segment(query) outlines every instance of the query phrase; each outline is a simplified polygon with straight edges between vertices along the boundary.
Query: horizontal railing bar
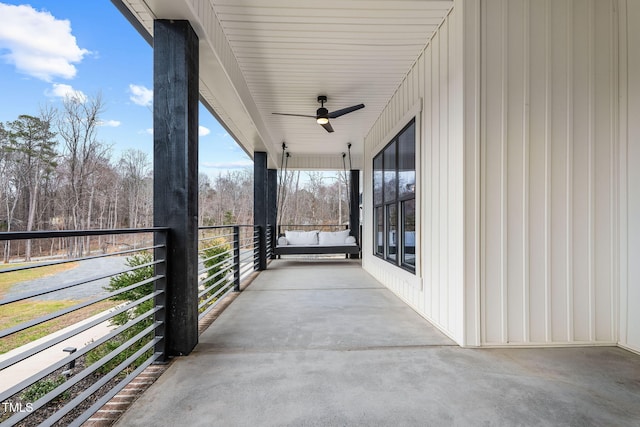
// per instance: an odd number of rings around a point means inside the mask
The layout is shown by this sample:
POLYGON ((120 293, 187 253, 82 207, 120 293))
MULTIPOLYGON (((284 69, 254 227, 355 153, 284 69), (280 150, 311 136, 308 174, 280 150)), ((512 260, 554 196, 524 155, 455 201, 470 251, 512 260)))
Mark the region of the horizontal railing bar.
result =
MULTIPOLYGON (((78 406, 79 403, 83 401, 97 391, 109 381, 120 373, 120 372, 157 343, 160 339, 152 339, 146 344, 122 362, 107 374, 102 377, 56 412, 43 423, 42 426, 50 426, 52 425, 78 406)), ((155 328, 153 327, 148 331, 146 329, 127 342, 126 349, 155 328), (143 336, 139 336, 144 332, 143 336)), ((56 392, 56 388, 51 392, 39 400, 45 399, 48 395, 56 392)), ((60 393, 57 393, 42 404, 48 403, 51 399, 60 393)), ((105 361, 107 362, 120 353, 120 352, 105 361)), ((105 365, 102 362, 96 369, 105 365)), ((150 359, 156 355, 154 354, 150 359)), ((34 407, 35 410, 35 402, 34 407)))
MULTIPOLYGON (((26 352, 17 354, 12 357, 0 362, 0 371, 38 353, 82 332, 81 330, 74 329, 42 343, 30 349, 26 352)), ((165 292, 163 290, 158 290, 139 299, 133 302, 135 304, 129 304, 113 311, 115 315, 127 310, 121 310, 125 307, 129 309, 140 304, 145 301, 165 292)))
POLYGON ((79 427, 96 412, 116 395, 120 391, 126 387, 126 386, 149 366, 161 357, 161 353, 155 353, 152 357, 148 359, 132 372, 117 384, 82 414, 69 424, 69 427, 79 427))
MULTIPOLYGON (((198 281, 198 285, 204 284, 210 281, 213 277, 217 277, 221 274, 229 274, 232 270, 234 266, 233 262, 226 262, 227 265, 221 268, 211 275, 208 274, 206 277, 198 281)), ((199 275, 209 272, 217 266, 212 266, 212 267, 199 271, 199 275)))
POLYGON ((85 307, 92 305, 96 303, 113 297, 151 282, 154 282, 165 277, 162 275, 158 275, 121 289, 106 296, 87 301, 68 308, 53 313, 48 315, 42 316, 36 319, 28 321, 7 329, 0 331, 0 338, 10 335, 23 330, 62 316, 85 307))
POLYGON ((226 290, 230 289, 233 285, 232 281, 231 283, 228 284, 228 285, 221 288, 212 295, 203 301, 198 305, 198 309, 200 309, 206 305, 208 303, 213 300, 219 295, 226 290))
MULTIPOLYGON (((214 278, 222 274, 231 274, 233 269, 234 265, 233 263, 228 263, 228 265, 221 269, 216 271, 213 275, 209 275, 203 279, 198 281, 198 285, 202 285, 205 284, 210 281, 214 278)), ((212 266, 211 269, 206 270, 202 270, 204 271, 209 272, 209 271, 214 268, 212 266)))
POLYGON ((226 274, 225 276, 220 279, 216 282, 206 288, 198 293, 198 298, 199 298, 211 291, 214 288, 220 285, 226 281, 233 283, 232 277, 230 274, 226 274))
POLYGON ((243 255, 240 257, 241 264, 247 263, 248 262, 252 259, 254 255, 252 253, 248 253, 243 255))
MULTIPOLYGON (((103 357, 98 361, 77 374, 39 399, 32 403, 32 412, 39 409, 61 393, 65 391, 72 386, 97 370, 147 334, 154 330, 158 325, 152 324, 136 335, 118 347, 119 352, 112 351, 103 357)), ((78 403, 86 399, 86 396, 79 400, 77 399, 81 397, 96 384, 101 383, 98 388, 110 380, 114 375, 106 380, 104 379, 115 372, 116 376, 121 370, 116 370, 129 359, 127 359, 120 364, 97 382, 87 389, 80 395, 67 404, 64 408, 76 401, 72 408, 76 407, 78 403)), ((142 350, 150 344, 148 344, 139 349, 142 350)), ((18 417, 17 422, 25 418, 18 417)), ((29 415, 29 413, 25 413, 25 417, 29 415)), ((129 362, 124 367, 128 366, 129 362)), ((94 393, 92 391, 89 395, 94 393)))
MULTIPOLYGON (((221 271, 217 274, 213 276, 208 277, 205 279, 199 282, 198 285, 205 285, 212 280, 217 277, 221 275, 223 275, 223 277, 217 281, 217 282, 212 285, 207 285, 205 289, 202 292, 206 293, 208 289, 212 289, 211 288, 216 286, 223 280, 231 278, 230 280, 232 280, 233 273, 232 273, 231 269, 228 269, 224 271, 221 271)), ((200 293, 199 296, 201 296, 200 293)))
POLYGON ((233 225, 229 225, 209 226, 202 226, 197 228, 200 230, 208 230, 213 229, 228 228, 232 228, 235 226, 242 228, 250 228, 254 227, 254 225, 248 224, 237 224, 233 225))
POLYGON ((231 288, 227 290, 227 292, 216 301, 208 307, 203 312, 199 314, 199 320, 200 320, 208 313, 227 297, 227 295, 233 292, 233 288, 231 288))
MULTIPOLYGON (((226 264, 224 263, 229 263, 233 264, 233 260, 231 258, 227 258, 211 266, 205 268, 198 271, 198 275, 202 274, 222 265, 226 264)), ((207 259, 204 261, 207 261, 217 257, 218 256, 214 256, 207 259)))
POLYGON ((165 262, 165 260, 158 260, 126 269, 121 271, 94 277, 80 281, 74 282, 57 288, 53 288, 42 291, 36 291, 20 294, 14 297, 0 300, 0 306, 47 294, 86 284, 92 282, 136 270, 165 262))
POLYGON ((347 225, 341 224, 279 224, 278 227, 308 227, 306 228, 315 227, 344 227, 347 225))
POLYGON ((36 231, 26 232, 20 231, 4 232, 0 232, 0 241, 5 240, 43 239, 46 238, 73 237, 81 237, 107 235, 128 234, 139 234, 157 232, 168 231, 170 227, 149 227, 151 228, 123 229, 107 229, 85 230, 64 230, 42 231, 36 231))
POLYGON ((200 261, 201 262, 203 263, 213 259, 216 258, 226 255, 232 255, 233 251, 233 248, 232 248, 228 250, 227 251, 218 253, 212 256, 205 258, 200 261))
POLYGON ((210 239, 199 239, 198 242, 207 244, 209 246, 202 246, 204 247, 198 249, 198 253, 201 253, 209 249, 221 247, 229 245, 231 245, 234 243, 233 239, 229 239, 225 237, 221 236, 217 236, 217 237, 210 239), (209 240, 220 240, 220 239, 224 240, 220 243, 212 244, 208 243, 209 240))
POLYGON ((30 265, 17 267, 13 267, 1 270, 0 273, 7 273, 12 272, 32 269, 51 266, 96 259, 109 257, 113 257, 131 253, 141 252, 148 250, 166 247, 163 245, 156 245, 147 247, 126 250, 113 253, 96 255, 78 258, 73 258, 30 265))
POLYGON ((220 238, 227 237, 233 237, 235 233, 231 232, 232 233, 219 234, 211 236, 203 236, 199 238, 200 241, 204 241, 213 240, 220 238))
MULTIPOLYGON (((136 324, 154 314, 165 307, 157 306, 152 309, 142 314, 123 325, 116 328, 106 335, 90 343, 73 353, 44 369, 34 374, 0 394, 0 401, 3 401, 20 391, 72 361, 94 349, 109 340, 115 337, 136 324)), ((132 305, 127 305, 126 310, 130 309, 132 305)), ((144 300, 150 299, 147 295, 144 300)), ((123 312, 119 311, 113 315, 123 312)), ((156 292, 153 296, 161 292, 156 292)), ((141 297, 139 301, 143 300, 141 297)))
POLYGON ((235 242, 236 241, 226 242, 219 244, 206 247, 198 250, 198 254, 205 253, 207 250, 219 248, 223 248, 227 246, 232 246, 235 242))

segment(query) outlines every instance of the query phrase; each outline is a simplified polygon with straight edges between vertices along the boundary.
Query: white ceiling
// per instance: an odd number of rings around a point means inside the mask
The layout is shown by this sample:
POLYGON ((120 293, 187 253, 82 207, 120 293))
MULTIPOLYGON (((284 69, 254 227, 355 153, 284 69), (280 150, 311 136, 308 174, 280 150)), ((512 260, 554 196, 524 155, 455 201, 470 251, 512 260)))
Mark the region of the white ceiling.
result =
MULTIPOLYGON (((363 140, 414 62, 452 6, 451 0, 156 0, 113 0, 114 4, 123 3, 148 34, 152 34, 152 19, 189 19, 200 38, 201 76, 201 95, 216 115, 248 153, 267 149, 272 163, 279 160, 282 142, 286 143, 293 158, 307 158, 306 164, 312 164, 314 158, 340 157, 349 141, 356 156, 361 153, 363 140), (274 112, 314 115, 319 105, 316 100, 318 95, 325 95, 329 98, 325 106, 330 112, 363 102, 365 108, 330 121, 336 132, 328 133, 311 118, 278 116, 274 112)), ((318 162, 317 167, 328 163, 318 162)))

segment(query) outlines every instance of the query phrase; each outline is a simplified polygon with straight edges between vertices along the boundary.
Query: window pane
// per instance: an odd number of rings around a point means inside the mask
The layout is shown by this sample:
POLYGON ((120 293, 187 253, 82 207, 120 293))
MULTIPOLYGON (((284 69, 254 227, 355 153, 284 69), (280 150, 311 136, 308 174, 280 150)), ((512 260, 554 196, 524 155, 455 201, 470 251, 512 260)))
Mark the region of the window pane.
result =
POLYGON ((397 261, 397 236, 397 204, 391 204, 387 206, 387 259, 397 261))
POLYGON ((384 160, 384 198, 385 202, 396 200, 396 187, 397 183, 396 172, 396 141, 387 147, 383 152, 384 160))
POLYGON ((399 191, 399 198, 411 196, 415 193, 416 180, 415 167, 415 122, 414 122, 404 130, 398 139, 398 169, 399 191))
POLYGON ((384 229, 384 222, 383 207, 377 207, 375 210, 376 232, 375 237, 375 253, 382 256, 384 253, 384 245, 383 241, 384 229))
POLYGON ((374 198, 374 204, 378 205, 383 203, 383 158, 382 154, 378 154, 374 159, 373 168, 373 176, 374 198))
POLYGON ((402 243, 403 247, 402 256, 402 264, 415 269, 415 247, 416 243, 415 212, 415 199, 407 200, 402 203, 402 219, 403 239, 402 243))

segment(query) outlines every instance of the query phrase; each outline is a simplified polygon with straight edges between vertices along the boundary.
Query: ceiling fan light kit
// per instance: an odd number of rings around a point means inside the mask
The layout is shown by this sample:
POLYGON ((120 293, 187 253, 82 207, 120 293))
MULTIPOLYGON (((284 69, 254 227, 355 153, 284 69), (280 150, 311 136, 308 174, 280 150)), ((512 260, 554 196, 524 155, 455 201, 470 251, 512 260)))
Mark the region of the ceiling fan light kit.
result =
POLYGON ((333 119, 357 110, 364 108, 364 104, 360 104, 349 107, 331 112, 329 112, 324 106, 324 102, 328 101, 326 95, 321 95, 317 97, 317 101, 321 103, 321 107, 317 109, 315 116, 298 114, 280 113, 273 113, 271 114, 279 115, 303 117, 311 117, 315 118, 317 123, 323 127, 328 133, 334 132, 334 130, 329 122, 329 119, 333 119))

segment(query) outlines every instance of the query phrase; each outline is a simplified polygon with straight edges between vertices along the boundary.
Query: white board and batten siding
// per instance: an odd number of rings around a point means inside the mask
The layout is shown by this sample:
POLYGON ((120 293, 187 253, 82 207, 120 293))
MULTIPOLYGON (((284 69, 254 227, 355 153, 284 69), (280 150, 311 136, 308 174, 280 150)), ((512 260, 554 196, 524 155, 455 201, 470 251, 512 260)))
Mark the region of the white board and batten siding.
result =
MULTIPOLYGON (((372 238, 363 238, 363 267, 461 345, 500 346, 619 345, 640 351, 640 310, 634 310, 640 298, 640 167, 640 124, 640 52, 626 47, 640 45, 640 29, 620 24, 625 20, 640 22, 640 6, 637 2, 612 0, 480 0, 462 16, 461 1, 456 4, 408 74, 365 140, 364 167, 365 207, 372 204, 371 173, 372 159, 415 113, 417 119, 419 232, 419 264, 415 277, 373 256, 372 238), (469 36, 462 24, 477 22, 477 38, 469 36)), ((365 209, 364 230, 373 230, 372 209, 365 209)))
MULTIPOLYGON (((462 70, 460 56, 461 43, 459 19, 455 6, 424 50, 418 58, 365 140, 364 185, 364 206, 372 206, 372 160, 411 119, 416 118, 416 127, 417 219, 418 240, 416 274, 409 273, 373 255, 372 235, 363 239, 363 267, 422 315, 457 342, 462 342, 463 296, 462 273, 463 262, 462 233, 463 210, 462 107, 462 70)), ((373 213, 371 209, 365 209, 363 230, 373 231, 373 213)))
POLYGON ((481 178, 481 342, 488 345, 615 344, 617 340, 616 244, 617 166, 617 17, 614 0, 572 1, 484 0, 481 15, 481 178))

